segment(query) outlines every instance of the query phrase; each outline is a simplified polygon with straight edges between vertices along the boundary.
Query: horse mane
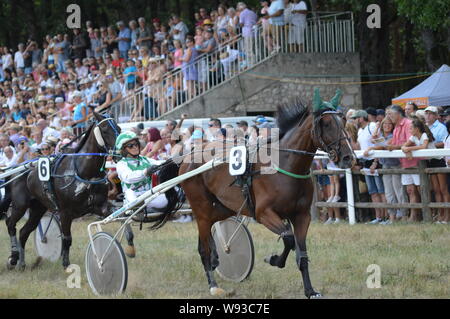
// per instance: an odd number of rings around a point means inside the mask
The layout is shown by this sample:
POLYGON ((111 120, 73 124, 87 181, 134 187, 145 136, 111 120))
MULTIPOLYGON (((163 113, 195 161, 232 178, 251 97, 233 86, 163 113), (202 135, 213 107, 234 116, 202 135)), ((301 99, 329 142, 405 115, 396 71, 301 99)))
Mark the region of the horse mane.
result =
POLYGON ((296 98, 293 102, 279 105, 277 107, 277 113, 276 117, 277 125, 280 130, 280 138, 282 137, 291 129, 296 125, 301 125, 300 121, 303 122, 309 114, 309 109, 300 98, 296 98))
POLYGON ((93 122, 84 133, 84 134, 81 139, 77 146, 74 150, 73 153, 78 153, 85 144, 90 135, 90 134, 92 130, 95 125, 95 123, 93 122))

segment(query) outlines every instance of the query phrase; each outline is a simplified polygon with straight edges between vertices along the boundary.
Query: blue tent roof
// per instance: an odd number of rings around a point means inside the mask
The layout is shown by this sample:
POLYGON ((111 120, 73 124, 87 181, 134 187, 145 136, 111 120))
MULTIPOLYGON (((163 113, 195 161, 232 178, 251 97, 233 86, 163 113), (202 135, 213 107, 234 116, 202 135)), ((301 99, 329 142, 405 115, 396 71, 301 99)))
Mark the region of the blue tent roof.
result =
POLYGON ((450 67, 444 64, 433 74, 421 83, 412 89, 406 92, 398 97, 393 99, 393 103, 396 100, 406 99, 423 98, 428 98, 428 104, 435 106, 446 106, 450 105, 450 67))

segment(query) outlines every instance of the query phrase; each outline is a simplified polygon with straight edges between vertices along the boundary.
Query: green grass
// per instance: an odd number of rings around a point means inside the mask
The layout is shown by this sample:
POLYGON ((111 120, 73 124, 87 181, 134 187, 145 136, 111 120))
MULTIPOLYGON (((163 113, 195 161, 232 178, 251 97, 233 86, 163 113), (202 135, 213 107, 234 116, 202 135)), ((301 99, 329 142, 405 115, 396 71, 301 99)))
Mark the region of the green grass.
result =
MULTIPOLYGON (((328 298, 450 298, 450 226, 429 224, 380 226, 376 225, 330 225, 312 224, 309 231, 308 246, 311 279, 314 287, 328 298), (378 264, 381 269, 381 289, 368 289, 365 282, 370 274, 365 271, 370 264, 378 264)), ((137 255, 135 259, 128 259, 129 279, 126 293, 116 298, 210 298, 206 280, 197 250, 197 231, 195 223, 185 224, 168 223, 163 229, 153 232, 134 226, 137 255)), ((10 253, 9 240, 4 222, 0 223, 0 298, 98 298, 92 292, 87 282, 84 266, 84 256, 88 241, 86 226, 88 220, 73 223, 73 243, 71 251, 71 263, 80 265, 82 273, 81 288, 68 289, 66 283, 69 274, 64 272, 60 263, 43 262, 37 269, 31 270, 29 266, 37 259, 31 236, 26 248, 27 268, 24 272, 6 270, 6 260, 10 253)), ((294 253, 290 255, 284 269, 273 268, 263 262, 263 257, 282 250, 282 242, 261 225, 251 223, 249 227, 253 237, 256 257, 254 269, 249 279, 241 283, 226 282, 216 276, 219 285, 226 290, 235 292, 233 298, 304 298, 301 276, 295 263, 294 253)), ((104 227, 110 233, 117 229, 117 225, 104 227)))

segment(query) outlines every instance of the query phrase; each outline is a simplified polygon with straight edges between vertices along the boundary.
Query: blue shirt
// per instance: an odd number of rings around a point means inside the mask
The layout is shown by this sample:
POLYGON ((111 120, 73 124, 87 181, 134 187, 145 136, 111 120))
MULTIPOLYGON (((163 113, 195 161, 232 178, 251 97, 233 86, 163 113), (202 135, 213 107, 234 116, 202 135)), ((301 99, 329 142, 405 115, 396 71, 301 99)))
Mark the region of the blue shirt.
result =
POLYGON ((279 10, 283 10, 283 13, 279 16, 270 18, 269 21, 270 24, 274 25, 281 26, 285 24, 284 17, 284 11, 285 7, 283 1, 284 0, 278 0, 273 2, 272 2, 268 10, 269 15, 272 15, 279 11, 279 10))
POLYGON ((136 78, 136 75, 127 75, 129 73, 133 72, 137 72, 137 68, 134 66, 129 66, 131 67, 127 67, 124 71, 125 76, 126 74, 127 76, 127 83, 134 83, 136 78))
MULTIPOLYGON (((87 117, 88 112, 87 105, 83 102, 76 106, 74 111, 73 120, 76 121, 80 120, 83 118, 82 109, 85 108, 85 113, 87 117)), ((83 128, 87 125, 85 124, 87 123, 84 122, 76 124, 76 127, 80 127, 83 128)))
POLYGON ((126 28, 124 28, 121 32, 120 30, 118 37, 121 38, 129 38, 130 40, 130 41, 118 41, 118 47, 119 51, 127 51, 129 50, 131 45, 131 33, 130 29, 126 28))
POLYGON ((437 143, 444 142, 444 141, 448 134, 446 126, 437 120, 433 123, 433 124, 429 126, 429 128, 432 133, 435 140, 434 142, 437 143))

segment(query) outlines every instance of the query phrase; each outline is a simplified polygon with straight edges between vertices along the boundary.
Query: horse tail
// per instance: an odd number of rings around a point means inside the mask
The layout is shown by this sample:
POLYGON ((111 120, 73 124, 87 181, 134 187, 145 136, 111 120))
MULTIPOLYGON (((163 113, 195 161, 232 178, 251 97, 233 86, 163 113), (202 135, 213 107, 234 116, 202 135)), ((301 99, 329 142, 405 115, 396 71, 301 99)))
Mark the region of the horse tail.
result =
MULTIPOLYGON (((183 191, 180 186, 176 186, 165 192, 166 197, 168 201, 168 205, 162 210, 163 214, 155 219, 152 223, 151 230, 156 230, 164 226, 167 221, 171 220, 175 213, 181 208, 185 201, 185 197, 183 191)), ((179 167, 171 158, 161 165, 162 167, 159 171, 158 178, 159 176, 159 182, 163 183, 178 176, 179 167)))

